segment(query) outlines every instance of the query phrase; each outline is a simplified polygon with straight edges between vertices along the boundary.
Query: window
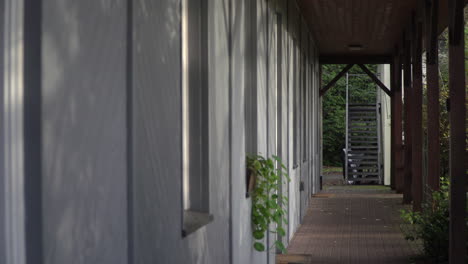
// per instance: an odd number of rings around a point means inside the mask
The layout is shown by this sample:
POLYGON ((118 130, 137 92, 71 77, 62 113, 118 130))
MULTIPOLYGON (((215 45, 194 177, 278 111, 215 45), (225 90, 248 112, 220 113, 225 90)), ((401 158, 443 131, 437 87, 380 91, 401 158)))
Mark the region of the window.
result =
POLYGON ((293 169, 297 168, 299 164, 299 151, 300 123, 299 111, 300 103, 299 87, 300 85, 300 77, 299 64, 300 66, 298 48, 296 39, 294 39, 293 46, 294 51, 293 52, 293 65, 294 69, 293 74, 293 99, 294 97, 293 104, 293 160, 294 166, 293 164, 293 169))
POLYGON ((207 55, 207 27, 206 4, 205 0, 183 0, 182 25, 182 102, 183 108, 182 112, 183 162, 183 236, 188 235, 212 220, 212 216, 209 215, 209 192, 208 119, 208 89, 207 76, 208 70, 207 55))
MULTIPOLYGON (((246 16, 247 20, 245 24, 246 30, 245 28, 246 34, 245 43, 246 47, 245 54, 247 61, 245 71, 245 94, 244 98, 245 130, 245 150, 247 154, 253 154, 257 153, 257 78, 257 26, 256 22, 257 17, 256 15, 257 11, 256 7, 257 3, 256 1, 249 1, 247 8, 248 11, 246 16)), ((248 178, 246 183, 248 186, 248 178)))
POLYGON ((308 117, 307 113, 308 103, 307 97, 308 75, 308 63, 307 58, 308 60, 308 55, 305 51, 302 56, 303 56, 302 73, 303 71, 302 82, 303 80, 302 87, 302 93, 301 97, 302 101, 301 107, 302 105, 302 158, 302 162, 306 162, 307 160, 307 155, 308 143, 307 139, 308 131, 308 117))

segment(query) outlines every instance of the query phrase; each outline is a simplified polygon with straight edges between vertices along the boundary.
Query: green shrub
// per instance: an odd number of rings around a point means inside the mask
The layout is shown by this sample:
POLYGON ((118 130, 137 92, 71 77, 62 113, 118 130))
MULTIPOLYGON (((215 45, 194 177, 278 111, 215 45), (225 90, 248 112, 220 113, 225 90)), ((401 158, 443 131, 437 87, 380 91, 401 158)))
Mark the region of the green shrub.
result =
MULTIPOLYGON (((251 214, 252 220, 252 230, 255 241, 253 245, 254 249, 258 251, 265 251, 265 246, 263 240, 267 231, 283 236, 287 235, 283 224, 287 224, 286 213, 282 202, 288 202, 287 198, 279 193, 279 188, 282 178, 286 181, 290 181, 286 168, 278 157, 274 156, 271 158, 265 158, 259 155, 249 155, 247 158, 247 169, 252 173, 255 178, 255 186, 252 197, 252 210, 251 214), (276 227, 271 231, 270 228, 270 223, 275 223, 276 227)), ((277 240, 274 244, 279 251, 285 253, 286 249, 281 240, 277 240)))
POLYGON ((424 203, 423 203, 421 212, 414 212, 411 210, 401 210, 401 216, 403 220, 402 229, 406 240, 413 241, 417 241, 421 242, 424 255, 434 261, 443 261, 448 260, 449 236, 449 186, 447 180, 442 180, 440 191, 433 191, 430 199, 424 203))

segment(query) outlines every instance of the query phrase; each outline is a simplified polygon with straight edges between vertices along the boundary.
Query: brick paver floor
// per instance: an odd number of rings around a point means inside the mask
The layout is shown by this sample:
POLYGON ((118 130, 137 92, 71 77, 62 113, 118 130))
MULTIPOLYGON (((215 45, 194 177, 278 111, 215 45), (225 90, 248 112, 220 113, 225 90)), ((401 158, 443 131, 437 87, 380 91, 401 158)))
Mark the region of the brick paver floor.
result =
POLYGON ((403 197, 381 187, 374 189, 370 186, 334 186, 312 198, 308 211, 302 224, 295 234, 288 248, 288 254, 311 254, 314 263, 404 263, 410 263, 410 258, 415 256, 419 253, 416 247, 405 240, 400 230, 400 210, 404 208, 401 202, 403 197))

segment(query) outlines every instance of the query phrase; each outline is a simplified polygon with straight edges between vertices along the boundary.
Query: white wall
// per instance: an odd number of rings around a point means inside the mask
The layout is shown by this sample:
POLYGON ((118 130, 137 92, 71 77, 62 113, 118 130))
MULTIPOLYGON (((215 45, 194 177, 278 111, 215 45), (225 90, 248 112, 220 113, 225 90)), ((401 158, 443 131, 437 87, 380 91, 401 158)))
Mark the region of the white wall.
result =
POLYGON ((0 24, 2 34, 0 47, 2 48, 1 56, 0 99, 0 263, 26 264, 25 218, 24 183, 24 139, 24 96, 24 64, 22 59, 24 54, 23 45, 24 15, 22 11, 25 2, 19 0, 0 1, 1 10, 4 15, 0 24))
MULTIPOLYGON (((44 263, 110 264, 127 263, 143 264, 158 263, 275 263, 275 252, 256 252, 253 248, 251 229, 251 198, 246 198, 245 163, 247 139, 255 138, 253 149, 265 156, 278 155, 287 166, 292 181, 281 186, 282 194, 289 197, 287 207, 289 223, 284 243, 288 244, 301 222, 311 194, 318 190, 319 156, 319 142, 318 51, 295 1, 281 0, 208 0, 208 45, 209 137, 209 203, 213 221, 187 236, 182 238, 182 105, 181 0, 141 1, 119 0, 92 0, 74 1, 42 0, 42 12, 40 52, 40 110, 34 121, 40 123, 40 154, 36 162, 42 166, 39 190, 42 198, 41 213, 44 263), (253 112, 255 128, 254 135, 247 131, 246 108, 253 112), (302 180, 306 189, 301 193, 298 188, 302 180), (307 112, 299 108, 301 100, 307 112), (295 124, 294 113, 300 122, 295 124), (297 160, 292 158, 297 150, 297 160)), ((265 242, 272 245, 277 238, 276 234, 269 233, 265 242)), ((7 152, 2 152, 0 166, 4 169, 7 152)), ((0 253, 8 247, 0 242, 0 253)), ((0 206, 0 217, 4 211, 0 206)))
MULTIPOLYGON (((378 100, 381 105, 381 114, 382 136, 382 150, 383 156, 384 174, 384 185, 390 185, 391 183, 391 139, 391 101, 389 96, 378 87, 378 100)), ((380 80, 388 87, 390 87, 391 76, 390 75, 390 65, 388 64, 378 65, 378 72, 380 75, 380 80)))
POLYGON ((127 148, 126 109, 127 105, 126 88, 127 76, 126 59, 126 1, 83 0, 78 2, 71 0, 42 0, 43 17, 42 26, 42 148, 42 206, 44 263, 53 264, 74 263, 79 264, 102 263, 127 263, 127 148))

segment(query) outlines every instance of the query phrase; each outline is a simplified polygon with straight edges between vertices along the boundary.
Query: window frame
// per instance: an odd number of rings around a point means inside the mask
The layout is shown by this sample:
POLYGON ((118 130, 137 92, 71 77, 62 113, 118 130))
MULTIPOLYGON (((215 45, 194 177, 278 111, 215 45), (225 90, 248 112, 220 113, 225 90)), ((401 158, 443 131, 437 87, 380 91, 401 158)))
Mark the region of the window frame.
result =
POLYGON ((208 53, 208 23, 207 0, 182 0, 182 36, 181 40, 182 50, 182 167, 182 208, 183 212, 182 221, 182 236, 187 236, 212 221, 214 217, 210 214, 209 199, 209 120, 208 53))

